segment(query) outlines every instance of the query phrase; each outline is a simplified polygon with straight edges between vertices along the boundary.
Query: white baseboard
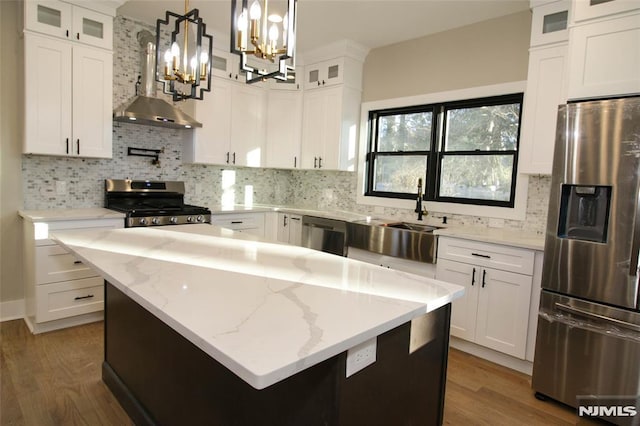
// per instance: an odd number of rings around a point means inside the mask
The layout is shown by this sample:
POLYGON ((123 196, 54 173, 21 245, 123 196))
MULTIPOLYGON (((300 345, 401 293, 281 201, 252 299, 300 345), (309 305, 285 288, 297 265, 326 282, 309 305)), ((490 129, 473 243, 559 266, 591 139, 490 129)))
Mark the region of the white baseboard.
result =
POLYGON ((473 343, 468 341, 451 336, 450 339, 450 346, 461 351, 465 352, 503 366, 531 376, 532 375, 533 363, 529 361, 513 357, 473 343))
POLYGON ((24 299, 18 299, 20 300, 15 300, 3 302, 0 303, 0 322, 24 318, 25 312, 25 304, 24 299))

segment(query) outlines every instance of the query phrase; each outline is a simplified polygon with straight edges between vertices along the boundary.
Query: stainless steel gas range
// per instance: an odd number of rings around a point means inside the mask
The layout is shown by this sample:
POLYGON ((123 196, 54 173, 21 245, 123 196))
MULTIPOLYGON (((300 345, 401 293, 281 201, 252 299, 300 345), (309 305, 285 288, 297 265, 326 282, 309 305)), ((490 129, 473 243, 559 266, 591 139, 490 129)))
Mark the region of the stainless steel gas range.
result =
POLYGON ((105 204, 106 208, 126 213, 125 222, 125 228, 136 227, 207 223, 211 223, 211 211, 205 207, 184 204, 185 184, 180 181, 159 181, 106 179, 105 184, 105 204))

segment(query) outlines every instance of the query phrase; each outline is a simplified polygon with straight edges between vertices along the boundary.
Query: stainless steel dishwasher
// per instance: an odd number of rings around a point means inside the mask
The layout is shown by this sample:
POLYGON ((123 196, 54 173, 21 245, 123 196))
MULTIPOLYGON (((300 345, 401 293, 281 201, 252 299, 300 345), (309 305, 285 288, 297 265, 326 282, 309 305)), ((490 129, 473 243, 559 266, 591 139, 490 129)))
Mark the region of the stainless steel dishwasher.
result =
POLYGON ((305 247, 342 256, 346 256, 347 249, 346 242, 347 229, 346 222, 338 220, 305 215, 302 219, 302 246, 305 247))

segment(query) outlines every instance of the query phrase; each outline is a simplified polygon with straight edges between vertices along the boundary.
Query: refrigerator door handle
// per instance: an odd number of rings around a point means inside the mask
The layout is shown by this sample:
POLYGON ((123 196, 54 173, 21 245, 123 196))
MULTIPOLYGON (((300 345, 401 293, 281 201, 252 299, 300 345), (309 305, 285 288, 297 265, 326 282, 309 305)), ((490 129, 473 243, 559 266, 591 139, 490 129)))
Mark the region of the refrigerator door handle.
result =
POLYGON ((555 307, 560 310, 568 313, 582 316, 593 319, 606 321, 614 324, 614 325, 636 331, 640 331, 640 325, 633 324, 631 323, 602 315, 593 313, 582 309, 573 307, 569 305, 557 302, 556 301, 555 307))

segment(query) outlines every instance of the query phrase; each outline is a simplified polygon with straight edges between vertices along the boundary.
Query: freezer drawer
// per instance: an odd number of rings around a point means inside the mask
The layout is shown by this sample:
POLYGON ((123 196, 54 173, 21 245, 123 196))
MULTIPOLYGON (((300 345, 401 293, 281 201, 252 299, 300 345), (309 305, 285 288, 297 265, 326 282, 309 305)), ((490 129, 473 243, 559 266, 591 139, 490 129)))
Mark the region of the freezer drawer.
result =
MULTIPOLYGON (((548 292, 542 290, 532 382, 532 386, 535 391, 574 407, 578 407, 577 396, 591 395, 598 396, 636 396, 640 394, 640 313, 614 308, 548 292)), ((624 418, 614 420, 620 424, 630 424, 624 418)))

